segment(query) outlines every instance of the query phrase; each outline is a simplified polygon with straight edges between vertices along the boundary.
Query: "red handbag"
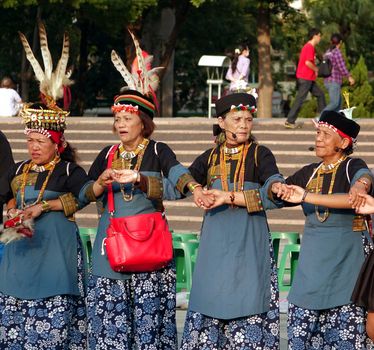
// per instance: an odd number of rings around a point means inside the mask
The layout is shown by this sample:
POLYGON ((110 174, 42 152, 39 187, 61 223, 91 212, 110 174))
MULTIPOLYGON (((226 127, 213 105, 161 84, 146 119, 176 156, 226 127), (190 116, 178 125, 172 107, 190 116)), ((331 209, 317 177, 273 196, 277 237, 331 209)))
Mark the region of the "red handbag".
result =
MULTIPOLYGON (((104 242, 109 263, 112 269, 117 272, 149 272, 158 270, 164 267, 172 260, 173 254, 172 237, 166 220, 161 212, 157 212, 146 214, 140 214, 126 217, 114 218, 114 198, 112 185, 107 185, 108 193, 108 210, 111 214, 109 226, 106 231, 107 236, 104 242)), ((108 161, 108 167, 110 169, 117 146, 113 146, 109 154, 108 161)))

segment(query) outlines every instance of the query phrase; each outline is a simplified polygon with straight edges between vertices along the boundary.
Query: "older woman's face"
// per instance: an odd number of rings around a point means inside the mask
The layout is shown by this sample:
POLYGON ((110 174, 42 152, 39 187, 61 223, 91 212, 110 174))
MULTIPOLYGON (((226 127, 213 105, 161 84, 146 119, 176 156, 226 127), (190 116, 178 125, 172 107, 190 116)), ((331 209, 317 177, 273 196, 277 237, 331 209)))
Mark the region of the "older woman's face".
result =
POLYGON ((229 144, 235 146, 246 142, 250 137, 253 125, 253 118, 252 114, 248 111, 231 111, 227 113, 225 118, 218 117, 218 122, 220 127, 226 131, 226 139, 229 144), (236 137, 232 134, 234 133, 236 137))
POLYGON ((143 138, 142 133, 144 127, 140 117, 136 113, 131 113, 124 111, 122 111, 115 114, 114 119, 114 128, 121 141, 124 145, 129 144, 135 143, 143 138))
POLYGON ((317 130, 315 141, 315 151, 317 156, 323 159, 331 157, 336 155, 342 152, 341 150, 348 146, 348 140, 343 138, 336 132, 329 128, 325 126, 320 126, 317 130), (337 147, 339 149, 337 152, 337 147))
POLYGON ((51 139, 46 136, 39 133, 30 133, 27 138, 27 142, 28 152, 31 159, 35 164, 40 165, 46 164, 52 160, 53 160, 56 154, 57 150, 57 146, 51 139))

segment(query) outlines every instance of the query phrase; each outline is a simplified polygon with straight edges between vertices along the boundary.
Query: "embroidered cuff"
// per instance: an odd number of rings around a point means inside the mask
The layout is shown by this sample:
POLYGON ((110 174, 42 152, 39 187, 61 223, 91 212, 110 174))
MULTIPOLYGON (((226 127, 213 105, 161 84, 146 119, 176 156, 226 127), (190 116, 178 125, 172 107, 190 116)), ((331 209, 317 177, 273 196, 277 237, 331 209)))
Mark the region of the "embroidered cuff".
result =
POLYGON ((88 185, 86 189, 85 194, 86 197, 89 202, 96 202, 97 200, 93 189, 94 183, 93 181, 92 183, 88 185))
POLYGON ((355 215, 354 219, 353 220, 352 227, 352 231, 354 232, 358 232, 365 231, 366 229, 365 221, 365 217, 362 215, 355 215))
POLYGON ((249 190, 243 191, 243 193, 248 213, 258 212, 263 210, 262 199, 261 201, 260 193, 258 189, 254 189, 256 190, 249 190))
POLYGON ((78 205, 76 198, 75 198, 72 193, 66 193, 66 194, 59 196, 59 198, 62 204, 64 213, 66 217, 69 217, 79 210, 78 205))
POLYGON ((187 173, 184 174, 180 176, 176 185, 176 189, 182 194, 186 194, 189 190, 187 187, 187 184, 191 182, 197 183, 194 179, 191 174, 187 173))
POLYGON ((146 184, 147 190, 147 197, 150 199, 162 199, 163 193, 163 186, 162 181, 160 178, 152 176, 147 176, 145 177, 146 181, 147 185, 146 184))

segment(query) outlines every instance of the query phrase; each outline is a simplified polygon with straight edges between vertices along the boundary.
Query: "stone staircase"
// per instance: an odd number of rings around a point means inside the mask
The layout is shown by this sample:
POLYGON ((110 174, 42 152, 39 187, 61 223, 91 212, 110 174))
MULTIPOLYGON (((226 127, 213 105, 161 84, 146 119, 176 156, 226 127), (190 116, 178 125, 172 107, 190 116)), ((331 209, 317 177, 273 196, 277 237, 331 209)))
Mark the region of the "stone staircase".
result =
MULTIPOLYGON (((284 119, 256 119, 253 132, 259 143, 265 145, 271 149, 275 155, 280 172, 285 176, 289 176, 304 165, 318 160, 308 148, 314 144, 315 130, 311 121, 307 120, 302 129, 294 130, 287 130, 283 127, 284 119)), ((166 142, 175 152, 179 160, 187 167, 200 153, 213 146, 212 125, 215 119, 197 118, 174 118, 168 119, 160 118, 155 120, 157 127, 153 136, 156 140, 166 142)), ((79 163, 87 170, 98 153, 104 146, 118 142, 111 131, 112 118, 86 118, 70 117, 66 137, 71 144, 78 149, 79 163)), ((202 210, 196 207, 190 198, 178 201, 166 201, 165 204, 168 220, 172 229, 179 231, 199 231, 202 219, 202 210)), ((295 231, 302 232, 304 219, 300 207, 294 207, 268 211, 270 231, 295 231)), ((23 160, 28 157, 23 128, 18 118, 0 118, 0 130, 4 132, 11 144, 15 161, 23 160)), ((374 137, 374 120, 360 120, 361 130, 357 149, 353 156, 362 158, 367 162, 370 168, 374 168, 374 152, 372 148, 374 137)), ((96 206, 92 204, 75 215, 80 226, 93 227, 97 224, 96 206)))

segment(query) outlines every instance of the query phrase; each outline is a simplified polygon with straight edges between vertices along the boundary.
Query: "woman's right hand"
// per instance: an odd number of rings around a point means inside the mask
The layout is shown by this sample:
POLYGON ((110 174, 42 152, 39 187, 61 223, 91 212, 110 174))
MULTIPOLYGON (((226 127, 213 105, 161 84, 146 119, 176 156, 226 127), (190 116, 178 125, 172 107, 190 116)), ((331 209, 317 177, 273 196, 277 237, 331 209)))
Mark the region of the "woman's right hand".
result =
POLYGON ((104 187, 105 187, 115 181, 115 173, 113 169, 106 169, 99 177, 96 181, 99 186, 104 187))
POLYGON ((21 214, 23 211, 19 209, 15 208, 11 208, 7 210, 7 216, 10 220, 11 219, 21 214))

